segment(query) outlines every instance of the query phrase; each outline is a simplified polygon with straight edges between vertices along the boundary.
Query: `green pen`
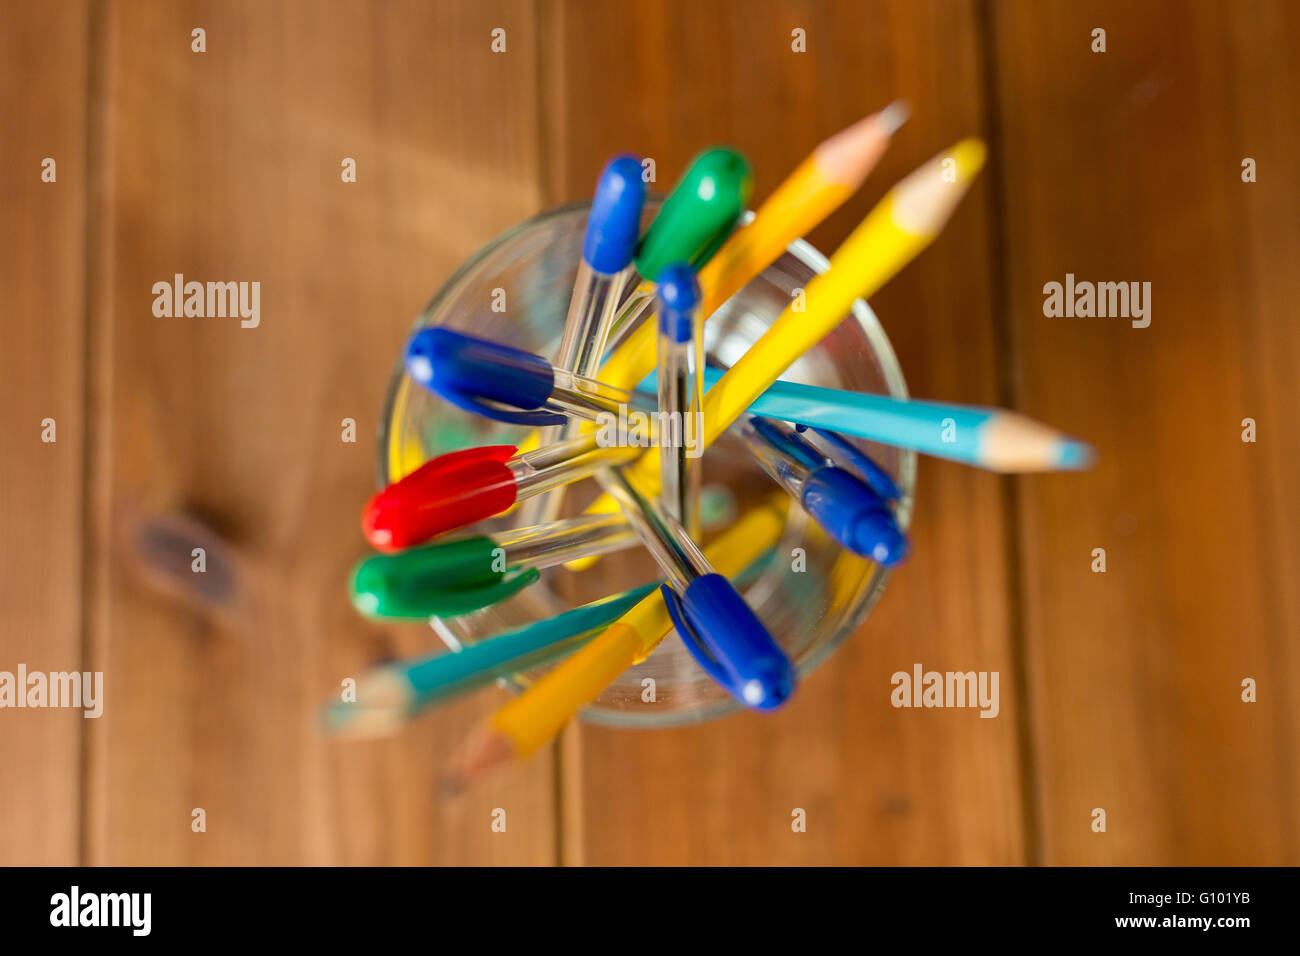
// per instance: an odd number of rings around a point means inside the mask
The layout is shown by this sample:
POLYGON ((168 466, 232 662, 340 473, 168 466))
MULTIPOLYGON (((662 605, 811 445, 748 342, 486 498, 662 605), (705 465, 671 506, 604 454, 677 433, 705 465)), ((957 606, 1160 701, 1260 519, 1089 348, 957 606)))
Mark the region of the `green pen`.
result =
MULTIPOLYGON (((454 652, 446 652, 382 664, 364 673, 358 681, 355 701, 333 703, 323 708, 323 725, 328 732, 357 737, 390 734, 424 710, 493 681, 545 665, 577 650, 663 583, 661 579, 618 595, 604 598, 543 620, 532 622, 454 652)), ((769 548, 733 579, 739 587, 765 571, 776 552, 769 548)))
POLYGON ((328 732, 357 737, 374 736, 393 732, 418 713, 446 699, 484 685, 491 681, 540 666, 574 651, 650 593, 660 582, 656 582, 582 606, 548 619, 531 623, 456 652, 447 652, 385 664, 368 671, 359 679, 354 702, 337 702, 324 708, 323 721, 328 732))
POLYGON ((685 262, 698 271, 728 239, 735 225, 746 209, 752 188, 752 177, 748 160, 731 148, 716 147, 698 155, 662 205, 653 222, 639 241, 633 264, 643 280, 629 296, 612 322, 605 342, 614 347, 637 323, 654 302, 655 292, 654 284, 665 267, 676 262, 685 262))
POLYGON ((420 619, 455 616, 495 604, 538 580, 541 569, 590 555, 600 555, 632 545, 637 538, 620 514, 601 514, 583 516, 491 534, 452 539, 391 554, 372 555, 355 566, 349 587, 354 607, 369 617, 420 619))

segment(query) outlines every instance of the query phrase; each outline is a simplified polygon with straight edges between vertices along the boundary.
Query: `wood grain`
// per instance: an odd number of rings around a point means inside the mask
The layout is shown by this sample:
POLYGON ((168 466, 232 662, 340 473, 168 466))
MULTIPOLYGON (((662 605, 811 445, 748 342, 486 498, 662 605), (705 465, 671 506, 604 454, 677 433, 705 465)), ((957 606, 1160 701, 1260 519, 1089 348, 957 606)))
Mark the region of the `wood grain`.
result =
MULTIPOLYGON (((0 669, 14 674, 21 663, 31 671, 82 671, 81 641, 84 306, 87 12, 85 3, 67 3, 45 10, 29 4, 5 4, 0 13, 0 201, 4 222, 0 251, 0 296, 6 315, 0 323, 0 435, 5 461, 0 481, 0 669), (53 158, 55 182, 42 182, 43 159, 53 158), (54 443, 43 443, 43 419, 54 419, 54 443)), ((79 860, 82 734, 89 723, 80 709, 4 710, 0 721, 0 865, 74 864, 79 860)))
POLYGON ((1295 6, 1284 2, 1115 4, 992 4, 1000 115, 999 161, 1005 201, 1007 299, 1013 323, 1016 395, 1021 408, 1094 440, 1102 457, 1096 470, 1080 477, 1024 480, 1019 486, 1021 562, 1044 862, 1060 864, 1296 864, 1300 859, 1297 755, 1300 672, 1296 518, 1300 441, 1290 419, 1297 395, 1300 197, 1294 171, 1300 136, 1285 116, 1300 100, 1300 75, 1290 46, 1300 27, 1295 6), (1123 319, 1044 317, 1043 285, 1069 272, 1081 280, 1151 282, 1151 325, 1139 330, 1123 319), (1259 684, 1258 703, 1242 703, 1242 682, 1248 676, 1259 684), (1242 158, 1257 159, 1258 183, 1242 183, 1242 158), (1242 443, 1242 418, 1258 421, 1259 442, 1242 443), (1093 548, 1106 548, 1107 573, 1091 573, 1093 548), (1094 27, 1107 29, 1107 52, 1090 52, 1094 27), (1107 811, 1106 833, 1091 831, 1093 808, 1107 811))
MULTIPOLYGON (((564 829, 582 828, 571 846, 592 864, 1019 863, 1025 856, 1013 682, 1003 681, 1001 717, 982 721, 972 711, 896 710, 890 706, 890 674, 921 660, 928 668, 1016 671, 1011 651, 1002 498, 997 478, 927 461, 920 472, 913 559, 895 578, 867 625, 809 680, 787 710, 775 716, 742 715, 685 730, 633 732, 580 728, 581 762, 565 774, 565 795, 575 802, 564 829), (807 833, 791 832, 793 809, 807 810, 807 833)), ((719 141, 738 147, 752 160, 760 200, 823 137, 899 95, 913 102, 914 117, 866 188, 811 237, 820 248, 833 249, 893 181, 957 139, 981 131, 983 115, 974 7, 959 3, 797 4, 693 4, 672 2, 627 6, 544 4, 543 75, 550 156, 548 202, 585 196, 608 154, 627 149, 655 158, 660 188, 665 190, 695 152, 719 141), (791 52, 791 29, 805 28, 808 53, 791 52)), ((942 239, 873 303, 895 343, 914 394, 946 399, 993 403, 999 394, 990 287, 987 195, 979 186, 942 239)))
POLYGON ((424 627, 382 628, 360 621, 346 599, 345 576, 364 547, 356 517, 372 486, 379 402, 406 329, 427 298, 470 251, 539 207, 536 100, 526 92, 536 71, 531 7, 515 4, 265 3, 113 4, 104 12, 102 116, 93 306, 97 438, 92 656, 113 687, 112 707, 91 735, 89 863, 546 863, 556 854, 551 764, 543 758, 456 802, 443 801, 434 787, 442 760, 495 695, 467 700, 389 744, 342 744, 325 742, 314 724, 317 708, 372 661, 432 647, 436 638, 424 627), (139 531, 173 515, 185 515, 212 530, 240 584, 230 616, 152 586, 141 565, 190 554, 185 545, 141 554, 139 531), (155 318, 152 286, 178 273, 198 281, 260 281, 261 325, 246 330, 231 318, 155 318), (507 53, 490 52, 490 30, 508 29, 507 53), (340 179, 345 156, 357 161, 357 183, 340 179), (190 50, 194 27, 206 29, 206 53, 190 50), (506 833, 491 831, 493 808, 506 810, 506 833), (206 832, 191 831, 192 809, 206 810, 206 832), (346 418, 356 420, 356 443, 341 441, 346 418))
POLYGON ((78 2, 5 4, 0 11, 0 295, 0 431, 8 463, 0 479, 0 669, 104 670, 105 716, 53 710, 0 711, 0 864, 803 863, 1300 864, 1299 519, 1300 434, 1290 423, 1300 359, 1300 185, 1296 184, 1299 12, 1284 0, 1129 4, 956 0, 568 3, 558 2, 78 2), (788 711, 657 733, 570 727, 559 747, 452 800, 434 790, 445 757, 501 692, 451 705, 389 743, 326 743, 313 724, 318 706, 372 661, 434 647, 428 631, 363 623, 347 604, 343 581, 363 546, 355 515, 373 483, 376 421, 386 380, 412 318, 457 264, 496 233, 546 206, 587 196, 607 155, 626 149, 654 157, 662 190, 701 147, 727 141, 751 157, 761 200, 819 139, 899 95, 915 114, 865 188, 810 238, 832 250, 894 180, 964 134, 989 138, 992 164, 938 242, 873 300, 916 396, 1011 406, 1095 441, 1102 461, 1089 475, 1005 479, 924 459, 918 481, 912 555, 863 629, 812 676, 788 711), (927 668, 1000 671, 1002 714, 891 708, 889 675, 919 661, 927 668), (1070 272, 1083 280, 1152 282, 1153 323, 1044 317, 1042 285, 1070 272), (152 285, 178 273, 195 280, 261 282, 261 320, 154 317, 152 285), (193 546, 209 554, 201 583, 189 569, 193 546), (39 181, 43 157, 57 158, 58 183, 39 181), (44 417, 57 419, 57 444, 39 441, 44 417), (358 182, 341 182, 342 158, 357 160, 358 182), (1107 29, 1107 53, 1089 51, 1095 27, 1107 29), (1258 681, 1258 703, 1240 701, 1245 677, 1258 681), (1256 159, 1258 182, 1240 181, 1244 157, 1256 159), (341 442, 342 419, 356 419, 357 443, 341 442), (791 832, 793 808, 807 811, 807 833, 791 832), (792 29, 806 30, 807 53, 791 52, 792 29), (1097 547, 1107 549, 1106 574, 1089 570, 1097 547), (191 52, 193 28, 206 30, 207 52, 191 52), (490 51, 495 27, 506 29, 507 52, 490 51), (1258 442, 1240 441, 1246 417, 1257 422, 1258 442), (1095 807, 1107 810, 1107 832, 1091 831, 1095 807), (506 810, 506 833, 491 831, 493 809, 506 810))

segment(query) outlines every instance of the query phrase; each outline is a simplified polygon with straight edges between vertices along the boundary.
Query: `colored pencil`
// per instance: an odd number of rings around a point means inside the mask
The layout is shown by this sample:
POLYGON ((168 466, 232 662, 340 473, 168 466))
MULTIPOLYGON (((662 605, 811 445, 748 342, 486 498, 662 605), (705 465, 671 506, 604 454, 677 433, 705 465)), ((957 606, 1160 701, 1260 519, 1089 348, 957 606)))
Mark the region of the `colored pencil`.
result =
MULTIPOLYGON (((448 790, 455 791, 494 765, 531 754, 553 738, 566 722, 624 671, 648 656, 672 627, 662 596, 657 590, 640 601, 600 635, 497 711, 473 733, 456 757, 444 782, 448 790)), ((783 528, 788 496, 781 492, 745 514, 703 551, 717 572, 732 578, 777 543, 783 528)))
POLYGON ((454 696, 459 695, 501 678, 540 666, 572 652, 658 587, 658 581, 627 592, 588 604, 541 621, 533 622, 456 652, 445 652, 384 664, 370 670, 358 680, 355 701, 335 703, 326 708, 323 717, 327 731, 349 737, 372 737, 394 732, 417 715, 454 696))
MULTIPOLYGON (((1090 446, 1022 414, 997 408, 896 398, 782 381, 777 381, 767 388, 747 409, 747 413, 834 431, 1002 473, 1017 473, 1085 469, 1095 458, 1090 446)), ((722 378, 723 370, 708 367, 704 373, 706 389, 722 378)), ((653 374, 640 384, 643 393, 656 387, 653 374)))

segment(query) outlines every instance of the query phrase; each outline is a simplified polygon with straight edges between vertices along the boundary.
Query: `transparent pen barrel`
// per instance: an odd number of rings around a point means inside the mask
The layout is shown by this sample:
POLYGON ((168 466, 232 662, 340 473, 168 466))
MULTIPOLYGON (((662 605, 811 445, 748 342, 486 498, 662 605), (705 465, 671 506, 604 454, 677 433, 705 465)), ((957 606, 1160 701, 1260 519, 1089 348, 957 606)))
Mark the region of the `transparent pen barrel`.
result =
POLYGON ((806 465, 790 455, 775 447, 747 422, 741 429, 741 433, 749 449, 764 471, 788 492, 797 501, 802 501, 803 489, 810 472, 806 465))
POLYGON ((649 283, 643 281, 632 291, 625 302, 617 310, 606 333, 606 346, 616 347, 639 322, 655 303, 654 287, 649 283))
MULTIPOLYGON (((599 273, 584 260, 580 259, 559 353, 554 364, 555 369, 585 376, 594 375, 599 367, 610 328, 623 293, 635 273, 631 266, 616 274, 599 273)), ((557 518, 563 503, 562 489, 534 499, 524 506, 523 517, 530 522, 552 522, 557 518)), ((563 425, 548 427, 539 436, 544 443, 572 438, 581 432, 581 423, 572 418, 563 425)))
POLYGON ((603 554, 627 547, 637 540, 636 533, 621 514, 612 513, 578 517, 497 533, 492 536, 495 542, 506 551, 507 567, 527 566, 545 568, 578 558, 603 554))
POLYGON ((573 409, 573 414, 593 420, 600 413, 612 413, 617 415, 620 409, 632 407, 636 402, 634 396, 626 390, 607 385, 595 379, 556 368, 553 372, 554 380, 550 404, 569 410, 573 409))
POLYGON ((695 578, 713 572, 712 567, 699 549, 677 522, 649 504, 641 495, 632 488, 621 471, 610 469, 599 473, 598 478, 603 488, 619 504, 624 516, 634 529, 673 587, 681 594, 695 578))
POLYGON ((516 457, 507 464, 515 478, 517 499, 528 498, 591 475, 600 469, 625 462, 640 453, 636 447, 619 447, 603 448, 598 445, 596 436, 585 436, 550 445, 516 457))
POLYGON ((586 376, 594 375, 599 366, 611 326, 615 319, 619 301, 632 273, 630 269, 611 275, 597 272, 583 260, 580 264, 558 357, 554 364, 556 368, 586 376))
POLYGON ((642 396, 594 380, 556 369, 554 373, 554 382, 548 406, 580 419, 593 423, 597 426, 597 434, 604 443, 643 447, 657 443, 658 427, 652 403, 642 396))
POLYGON ((662 488, 661 499, 666 512, 682 524, 691 535, 698 535, 702 442, 702 423, 700 416, 702 401, 702 383, 697 336, 694 342, 677 343, 662 334, 659 339, 658 404, 657 440, 659 444, 662 488))

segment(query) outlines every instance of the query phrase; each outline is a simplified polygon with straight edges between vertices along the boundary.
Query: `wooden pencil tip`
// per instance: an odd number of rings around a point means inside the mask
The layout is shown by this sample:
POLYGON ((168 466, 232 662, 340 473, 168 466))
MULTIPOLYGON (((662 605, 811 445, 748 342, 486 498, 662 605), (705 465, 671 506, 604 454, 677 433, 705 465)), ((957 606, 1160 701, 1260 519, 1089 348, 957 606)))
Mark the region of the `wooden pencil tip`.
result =
POLYGON ((1087 443, 1069 437, 1049 426, 1019 413, 1000 410, 981 427, 980 442, 981 465, 1001 473, 1029 473, 1068 470, 1084 470, 1091 466, 1096 454, 1087 443))
POLYGON ((814 152, 817 166, 828 179, 851 188, 857 188, 876 164, 888 145, 891 137, 903 124, 911 113, 907 102, 896 100, 880 110, 861 119, 822 142, 814 152))
POLYGON ((440 790, 446 796, 455 796, 462 792, 475 780, 491 769, 507 762, 514 756, 514 749, 508 737, 485 726, 474 732, 453 760, 451 768, 440 780, 440 790))
POLYGON ((886 135, 892 136, 906 123, 911 113, 911 106, 904 100, 900 99, 892 102, 875 114, 875 120, 886 135))
POLYGON ((325 732, 333 736, 355 738, 367 738, 393 734, 402 727, 409 718, 412 695, 409 683, 390 665, 380 665, 363 674, 357 684, 355 700, 337 701, 327 705, 322 712, 322 726, 325 732))
POLYGON ((1080 471, 1089 469, 1096 463, 1097 457, 1095 450, 1087 443, 1076 439, 1064 438, 1059 445, 1056 465, 1057 469, 1080 471))
POLYGON ((966 138, 955 145, 948 155, 954 162, 957 179, 960 183, 967 183, 976 176, 984 164, 988 150, 982 140, 975 138, 966 138))
POLYGON ((321 713, 321 727, 326 735, 341 739, 367 739, 395 734, 404 723, 405 715, 400 711, 389 708, 373 708, 354 703, 334 703, 326 706, 321 713))
POLYGON ((919 167, 897 184, 892 192, 892 213, 894 221, 902 230, 923 236, 933 236, 939 232, 960 201, 984 164, 987 150, 983 142, 975 138, 966 138, 919 167))

